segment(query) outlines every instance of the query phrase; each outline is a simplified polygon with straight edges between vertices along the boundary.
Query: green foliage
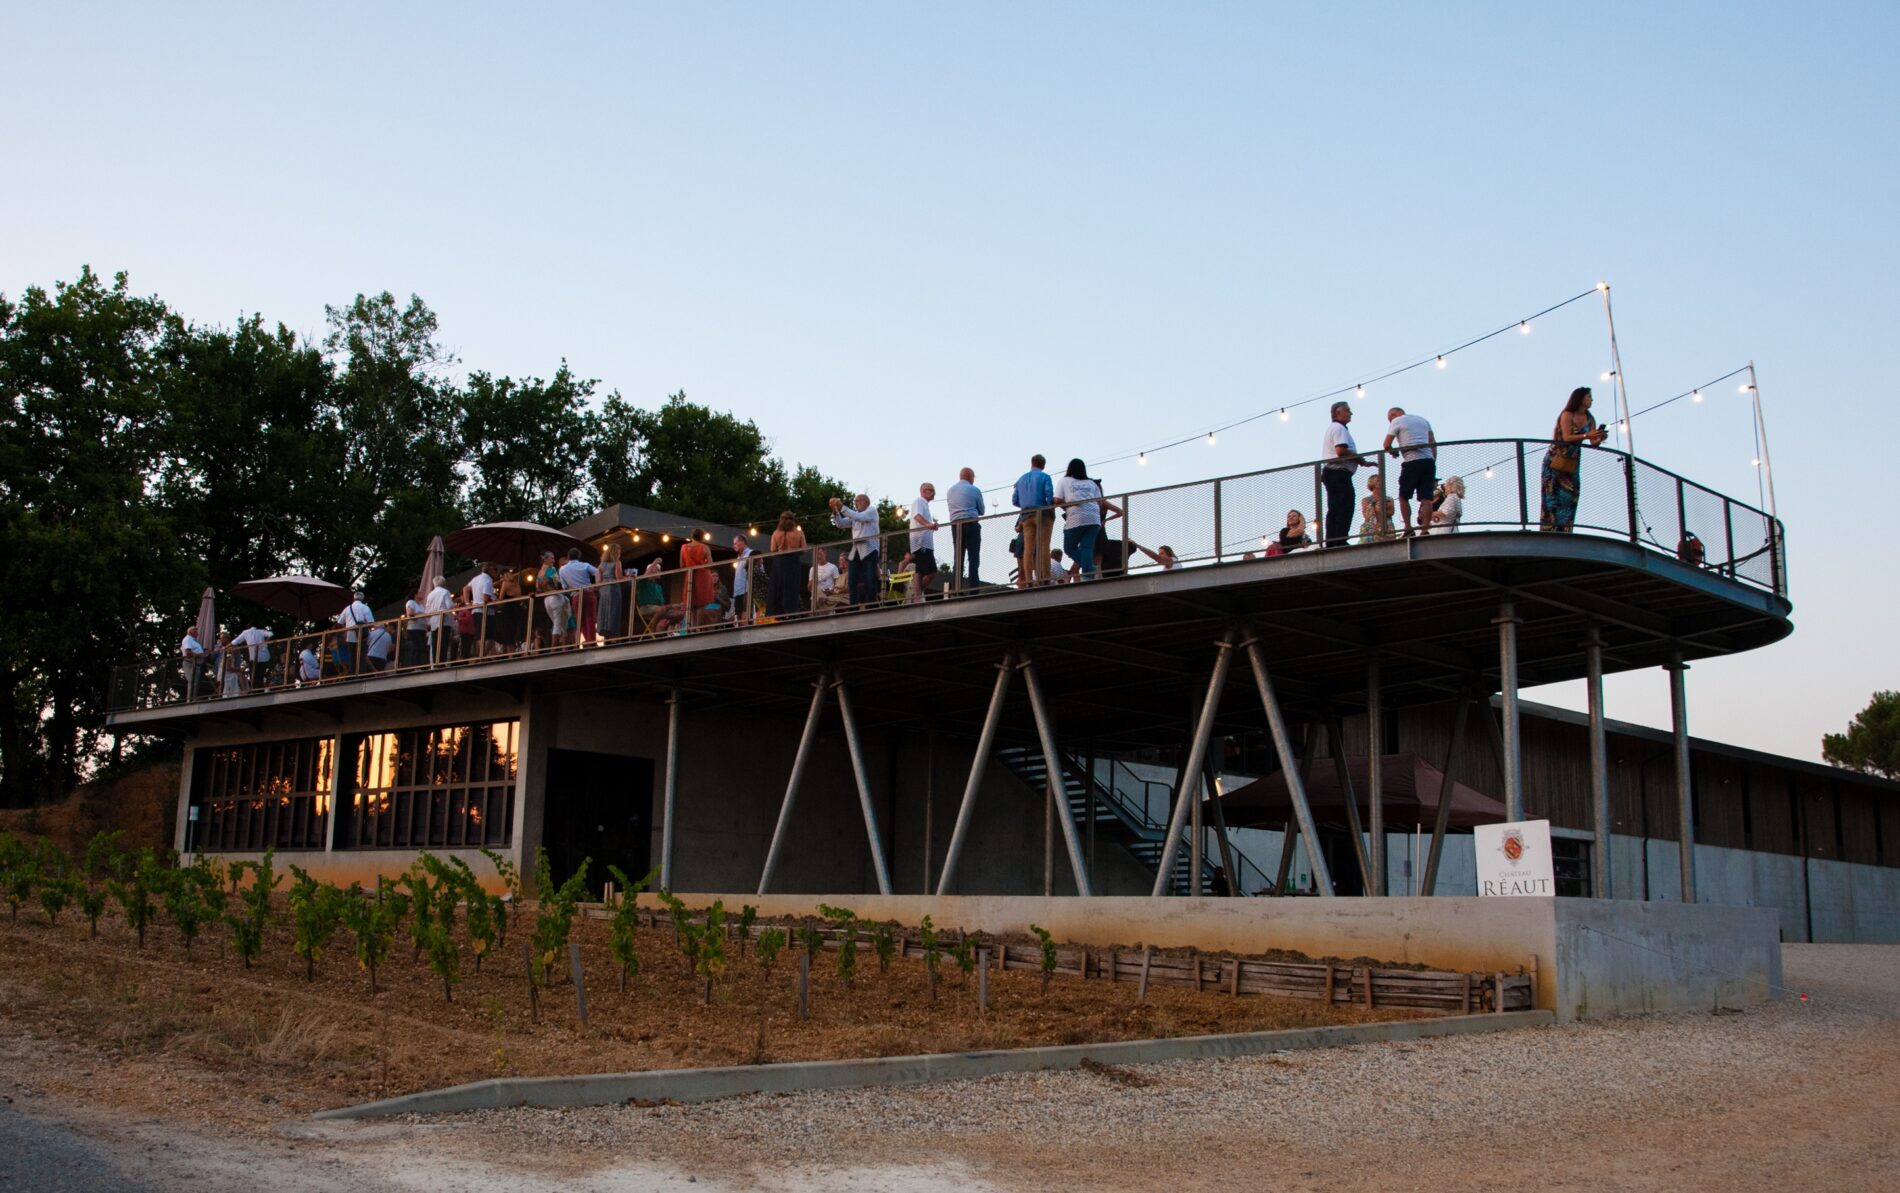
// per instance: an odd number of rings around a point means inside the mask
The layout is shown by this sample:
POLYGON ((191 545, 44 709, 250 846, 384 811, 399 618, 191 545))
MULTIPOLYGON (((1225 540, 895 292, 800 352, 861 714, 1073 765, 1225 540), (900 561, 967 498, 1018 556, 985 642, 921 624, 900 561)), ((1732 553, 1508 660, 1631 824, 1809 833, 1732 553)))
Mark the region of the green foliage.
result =
POLYGON ((699 939, 699 927, 692 921, 691 914, 682 901, 665 888, 660 888, 656 893, 657 898, 668 911, 674 930, 676 946, 684 959, 688 974, 694 972, 698 957, 699 939))
POLYGON ((736 925, 740 959, 744 958, 748 939, 758 916, 758 908, 750 904, 743 904, 736 920, 736 925))
POLYGON ((497 941, 506 943, 509 907, 520 902, 520 879, 518 867, 507 858, 484 847, 480 852, 489 860, 504 888, 503 895, 491 898, 491 907, 497 927, 497 941))
POLYGON ((801 924, 797 930, 798 937, 808 955, 815 960, 823 949, 824 939, 823 933, 813 925, 807 924, 801 924))
POLYGON ((184 943, 186 954, 190 956, 193 943, 204 925, 216 922, 222 915, 226 900, 221 875, 205 856, 201 855, 193 865, 173 868, 163 876, 162 897, 165 908, 184 943))
POLYGON ((839 952, 837 963, 837 972, 842 982, 848 987, 852 984, 855 975, 857 946, 861 923, 851 909, 820 904, 819 913, 832 922, 838 930, 839 952))
POLYGON ((1844 734, 1824 734, 1822 745, 1823 758, 1831 764, 1894 780, 1900 780, 1900 691, 1881 691, 1874 694, 1866 708, 1856 715, 1844 734))
POLYGON ((332 884, 320 882, 297 866, 292 865, 293 884, 287 897, 292 918, 294 952, 306 962, 306 981, 314 980, 314 968, 341 923, 344 906, 344 894, 332 884))
POLYGON ((408 899, 394 889, 394 884, 378 875, 374 894, 367 893, 358 885, 353 885, 345 902, 343 919, 355 940, 355 950, 359 967, 368 972, 372 997, 377 991, 376 972, 387 959, 398 927, 408 909, 408 899))
POLYGON ((0 892, 4 893, 10 907, 10 918, 17 922, 18 908, 30 899, 38 879, 39 857, 34 849, 9 833, 0 833, 0 892))
POLYGON ((609 864, 607 868, 620 892, 619 898, 613 909, 610 921, 610 953, 621 965, 620 986, 623 991, 631 978, 638 973, 637 928, 638 897, 659 874, 658 867, 653 868, 638 882, 633 881, 617 866, 609 864))
POLYGON ((933 1003, 936 997, 936 987, 940 954, 940 942, 931 917, 927 915, 922 918, 920 926, 920 941, 925 963, 929 996, 933 1003))
POLYGON ((460 958, 459 949, 451 930, 438 920, 429 926, 425 948, 430 967, 442 980, 446 1001, 453 1002, 452 985, 460 980, 460 958))
POLYGON ((271 919, 271 895, 282 879, 274 868, 274 849, 268 849, 258 863, 231 863, 230 874, 234 888, 238 888, 240 910, 226 912, 225 919, 232 931, 234 948, 246 968, 250 968, 261 953, 265 932, 271 919), (239 887, 246 871, 252 876, 248 887, 239 887))
POLYGON ((763 976, 769 979, 774 962, 787 943, 787 933, 781 929, 773 928, 761 931, 756 942, 756 954, 763 976))
POLYGON ((553 880, 550 860, 545 848, 537 848, 535 865, 537 904, 537 914, 532 940, 533 979, 545 986, 547 972, 565 948, 579 903, 586 892, 585 880, 592 858, 584 859, 576 871, 557 887, 553 880))
POLYGON ((96 832, 88 843, 81 866, 79 880, 72 892, 81 912, 89 922, 89 938, 96 938, 98 922, 104 913, 108 900, 107 882, 122 873, 125 866, 125 855, 119 844, 124 832, 117 830, 110 832, 96 832))
POLYGON ((1050 980, 1055 971, 1057 963, 1057 951, 1050 933, 1041 927, 1032 923, 1029 928, 1038 940, 1040 951, 1041 992, 1046 995, 1050 980))
POLYGON ((70 871, 70 864, 64 853, 50 841, 41 840, 37 863, 39 901, 51 924, 56 924, 59 913, 71 902, 81 889, 79 877, 70 871))
POLYGON ((725 943, 726 915, 722 900, 715 900, 707 912, 705 923, 697 928, 698 941, 695 953, 695 969, 704 982, 702 1003, 710 1003, 714 980, 724 972, 726 966, 725 943))
POLYGON ((974 973, 976 963, 975 942, 972 936, 965 933, 956 945, 949 950, 952 959, 966 981, 974 973))
POLYGON ((165 889, 168 868, 148 849, 141 849, 128 858, 123 869, 124 878, 110 880, 107 885, 113 897, 120 904, 127 926, 136 933, 138 948, 143 949, 147 929, 156 913, 154 894, 165 889))
POLYGON ((877 958, 880 973, 888 973, 891 962, 895 954, 896 938, 891 924, 887 922, 872 924, 871 933, 872 950, 877 958))

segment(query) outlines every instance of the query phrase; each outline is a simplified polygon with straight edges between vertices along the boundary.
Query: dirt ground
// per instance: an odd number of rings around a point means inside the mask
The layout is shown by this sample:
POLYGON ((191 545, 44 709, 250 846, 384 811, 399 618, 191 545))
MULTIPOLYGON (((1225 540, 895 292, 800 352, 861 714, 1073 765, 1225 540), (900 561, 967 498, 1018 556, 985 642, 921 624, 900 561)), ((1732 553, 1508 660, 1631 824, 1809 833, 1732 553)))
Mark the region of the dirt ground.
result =
MULTIPOLYGON (((127 1189, 494 1190, 518 1188, 731 1190, 1440 1189, 1506 1180, 1551 1189, 1892 1188, 1900 1168, 1900 947, 1791 945, 1784 951, 1788 988, 1811 995, 1738 1012, 1662 1014, 1483 1036, 1261 1057, 1004 1077, 919 1087, 752 1097, 705 1105, 487 1112, 442 1118, 319 1125, 301 1112, 330 1089, 323 1031, 298 1029, 314 1000, 363 995, 346 980, 297 999, 288 983, 264 986, 250 1038, 233 1040, 230 1023, 201 1024, 219 1043, 178 1035, 160 1049, 123 1023, 88 1034, 69 1005, 127 999, 127 984, 157 981, 128 956, 116 980, 57 989, 23 953, 63 958, 66 948, 20 930, 6 932, 0 993, 0 1119, 59 1139, 128 1175, 127 1189), (273 1011, 291 1026, 266 1032, 273 1011)), ((405 1017, 384 1029, 366 1005, 361 1021, 404 1049, 429 1050, 468 1026, 405 1017)), ((0 1188, 37 1188, 30 1166, 37 1149, 0 1157, 0 1188)), ((1001 998, 1033 1001, 1034 978, 1008 974, 1001 998)), ((534 1062, 504 1030, 511 1066, 534 1062)), ((180 1016, 195 1016, 192 989, 178 989, 180 1016)), ((709 1055, 733 1045, 707 1024, 709 1055)), ((222 968, 203 980, 230 984, 222 968)))
POLYGON ((45 836, 56 844, 70 857, 80 857, 95 832, 121 830, 125 834, 121 844, 127 849, 168 847, 172 841, 172 827, 176 812, 179 771, 177 763, 156 763, 112 781, 82 785, 61 801, 27 809, 0 809, 0 830, 28 837, 45 836))

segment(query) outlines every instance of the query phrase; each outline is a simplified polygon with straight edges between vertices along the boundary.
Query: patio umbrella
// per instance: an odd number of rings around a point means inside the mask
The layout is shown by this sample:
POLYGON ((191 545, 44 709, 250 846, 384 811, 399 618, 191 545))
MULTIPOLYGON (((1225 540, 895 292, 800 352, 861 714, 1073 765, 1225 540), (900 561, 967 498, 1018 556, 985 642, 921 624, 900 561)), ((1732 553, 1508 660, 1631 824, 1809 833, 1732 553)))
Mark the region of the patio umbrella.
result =
POLYGON ((552 551, 559 557, 565 557, 567 550, 579 547, 585 559, 598 559, 597 549, 587 542, 550 527, 535 523, 521 521, 478 524, 453 532, 444 538, 447 547, 470 558, 510 565, 523 565, 537 563, 543 551, 552 551))
POLYGON ((421 602, 425 601, 428 594, 434 587, 436 578, 444 575, 444 539, 439 535, 432 538, 425 559, 425 563, 416 592, 416 601, 421 602))
MULTIPOLYGON (((1387 826, 1394 828, 1431 827, 1435 820, 1443 772, 1413 752, 1381 756, 1382 800, 1387 826)), ((1226 821, 1231 827, 1276 827, 1294 819, 1283 772, 1278 772, 1226 793, 1220 800, 1226 821)), ((1322 823, 1344 823, 1344 800, 1332 759, 1309 759, 1302 772, 1305 789, 1316 818, 1322 823)), ((1449 826, 1457 829, 1506 820, 1504 804, 1463 783, 1453 782, 1449 826)), ((1361 754, 1345 760, 1363 825, 1368 816, 1368 759, 1361 754)))
POLYGON ((215 644, 217 631, 214 589, 208 586, 203 592, 195 624, 195 635, 200 643, 208 651, 215 644))
POLYGON ((281 575, 242 582, 233 588, 233 594, 306 621, 316 621, 331 617, 349 604, 352 595, 349 589, 314 577, 294 575, 281 575))

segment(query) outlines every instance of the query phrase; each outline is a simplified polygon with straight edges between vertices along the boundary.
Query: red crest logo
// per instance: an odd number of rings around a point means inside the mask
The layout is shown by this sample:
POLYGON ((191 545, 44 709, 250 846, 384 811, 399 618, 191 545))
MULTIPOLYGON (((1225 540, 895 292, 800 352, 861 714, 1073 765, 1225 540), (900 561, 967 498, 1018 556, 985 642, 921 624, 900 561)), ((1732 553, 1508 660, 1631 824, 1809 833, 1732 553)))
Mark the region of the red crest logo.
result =
POLYGON ((1523 837, 1519 833, 1513 832, 1505 835, 1503 840, 1502 851, 1508 860, 1514 863, 1522 859, 1525 848, 1523 837))

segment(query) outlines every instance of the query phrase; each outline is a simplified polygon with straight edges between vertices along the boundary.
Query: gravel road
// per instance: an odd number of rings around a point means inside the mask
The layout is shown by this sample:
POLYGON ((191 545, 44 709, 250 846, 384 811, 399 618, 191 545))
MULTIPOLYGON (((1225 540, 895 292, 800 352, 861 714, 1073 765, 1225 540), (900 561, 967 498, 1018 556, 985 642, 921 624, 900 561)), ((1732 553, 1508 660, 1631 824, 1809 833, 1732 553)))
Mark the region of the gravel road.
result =
POLYGON ((31 1193, 153 1193, 154 1186, 123 1173, 121 1155, 112 1147, 80 1134, 64 1123, 47 1121, 18 1112, 10 1106, 0 1105, 0 1191, 31 1193))
POLYGON ((1440 1189, 1496 1180, 1554 1190, 1754 1187, 1769 1178, 1779 1191, 1900 1186, 1900 946, 1787 946, 1784 963, 1790 989, 1812 995, 1741 1012, 1665 1014, 1481 1036, 1262 1057, 995 1078, 923 1087, 752 1097, 708 1105, 495 1112, 370 1124, 282 1123, 269 1139, 204 1138, 162 1156, 160 1188, 342 1188, 481 1193, 533 1183, 569 1190, 1027 1190, 1440 1189))

